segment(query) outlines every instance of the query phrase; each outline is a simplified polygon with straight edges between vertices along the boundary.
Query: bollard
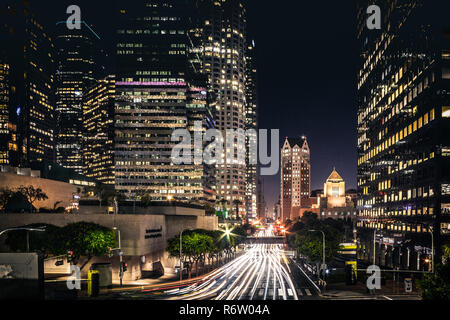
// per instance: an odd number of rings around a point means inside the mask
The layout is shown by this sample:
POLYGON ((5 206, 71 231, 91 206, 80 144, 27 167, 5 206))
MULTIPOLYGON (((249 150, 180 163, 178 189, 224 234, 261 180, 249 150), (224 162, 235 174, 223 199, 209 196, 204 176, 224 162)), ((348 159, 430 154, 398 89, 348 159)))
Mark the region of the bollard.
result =
POLYGON ((91 297, 98 297, 99 293, 99 287, 100 283, 99 278, 99 271, 97 270, 89 270, 88 277, 88 295, 91 297))

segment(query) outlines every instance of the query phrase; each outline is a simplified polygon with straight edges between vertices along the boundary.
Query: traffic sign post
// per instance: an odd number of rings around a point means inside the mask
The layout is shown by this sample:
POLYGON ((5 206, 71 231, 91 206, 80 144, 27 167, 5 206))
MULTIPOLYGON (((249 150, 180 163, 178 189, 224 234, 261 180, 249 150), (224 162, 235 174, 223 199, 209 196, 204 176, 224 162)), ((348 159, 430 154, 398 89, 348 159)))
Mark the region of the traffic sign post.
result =
POLYGON ((411 293, 413 288, 413 283, 411 278, 405 278, 404 283, 405 281, 405 292, 407 293, 411 293))

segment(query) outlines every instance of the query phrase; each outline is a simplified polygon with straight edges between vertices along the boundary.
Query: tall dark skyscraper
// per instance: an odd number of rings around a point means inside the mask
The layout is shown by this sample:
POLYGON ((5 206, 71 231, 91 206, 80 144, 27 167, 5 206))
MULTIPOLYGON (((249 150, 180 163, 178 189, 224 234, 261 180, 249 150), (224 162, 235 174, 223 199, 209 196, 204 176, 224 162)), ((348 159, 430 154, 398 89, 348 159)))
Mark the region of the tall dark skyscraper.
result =
POLYGON ((81 174, 83 167, 82 155, 83 147, 83 97, 89 88, 95 84, 97 80, 103 76, 104 66, 101 58, 103 54, 99 44, 100 39, 92 27, 82 21, 80 30, 77 29, 69 30, 66 25, 65 21, 58 23, 56 27, 55 45, 57 53, 56 58, 57 63, 56 76, 56 118, 57 122, 56 131, 56 159, 57 163, 66 168, 72 169, 81 174))
MULTIPOLYGON (((360 45, 360 53, 358 87, 358 202, 359 216, 358 227, 376 232, 376 253, 366 253, 366 258, 376 257, 376 263, 392 265, 392 261, 401 261, 404 267, 418 269, 430 267, 424 265, 425 257, 431 258, 431 239, 435 240, 436 255, 439 256, 442 237, 447 237, 450 232, 450 113, 450 37, 448 15, 448 1, 375 1, 380 6, 382 15, 382 30, 369 30, 366 25, 367 18, 366 9, 373 1, 358 1, 358 38, 360 45)), ((367 242, 366 248, 374 247, 367 242)))
MULTIPOLYGON (((9 79, 5 88, 8 93, 8 99, 3 92, 3 104, 8 104, 9 132, 10 138, 6 148, 10 159, 9 164, 14 165, 27 165, 31 162, 38 161, 54 161, 54 129, 55 125, 54 110, 54 48, 52 40, 34 13, 29 1, 3 1, 0 10, 1 37, 0 44, 0 56, 3 72, 7 71, 9 79), (17 127, 17 133, 14 132, 17 127)), ((3 153, 6 146, 3 142, 1 148, 3 153)), ((3 106, 2 114, 6 114, 3 106)), ((5 121, 5 115, 1 121, 5 121)))
POLYGON ((116 189, 132 199, 145 195, 150 201, 165 201, 169 200, 201 202, 208 198, 213 190, 206 184, 204 164, 174 164, 171 158, 173 148, 178 142, 171 141, 173 130, 178 129, 191 129, 193 121, 201 115, 204 131, 207 125, 213 125, 208 103, 206 80, 201 81, 195 71, 190 49, 193 45, 188 36, 193 27, 192 13, 194 8, 191 1, 177 0, 138 1, 120 2, 117 14, 117 57, 115 131, 115 163, 116 189))
MULTIPOLYGON (((9 104, 10 88, 9 84, 10 68, 9 64, 6 62, 5 55, 0 54, 0 164, 6 165, 10 164, 10 154, 14 151, 14 147, 11 140, 13 136, 12 127, 10 123, 10 115, 9 104)), ((17 143, 15 146, 17 152, 17 143)))

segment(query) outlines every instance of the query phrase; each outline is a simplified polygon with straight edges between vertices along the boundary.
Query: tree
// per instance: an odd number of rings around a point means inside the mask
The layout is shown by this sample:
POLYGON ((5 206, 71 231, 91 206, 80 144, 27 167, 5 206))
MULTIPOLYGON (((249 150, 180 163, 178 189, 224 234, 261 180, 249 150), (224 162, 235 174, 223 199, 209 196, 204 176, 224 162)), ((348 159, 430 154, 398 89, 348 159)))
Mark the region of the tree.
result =
POLYGON ((50 255, 60 255, 65 253, 66 249, 64 246, 65 241, 63 232, 61 232, 62 228, 49 224, 32 224, 25 227, 40 228, 45 227, 45 232, 29 232, 24 230, 17 230, 8 232, 5 244, 9 247, 11 251, 18 252, 25 252, 27 244, 27 232, 28 232, 29 248, 31 252, 40 252, 44 254, 44 258, 50 255))
POLYGON ((446 260, 450 259, 450 244, 445 244, 442 249, 443 251, 443 255, 444 261, 448 261, 446 260))
POLYGON ((94 194, 99 200, 100 207, 102 206, 103 202, 107 205, 109 205, 113 204, 114 198, 114 197, 118 197, 118 193, 117 195, 115 191, 110 185, 106 185, 101 183, 97 183, 93 190, 94 194))
POLYGON ((293 241, 294 246, 300 254, 307 256, 310 260, 318 262, 323 260, 323 238, 321 232, 318 230, 325 232, 325 257, 327 261, 333 260, 337 255, 341 238, 339 230, 338 230, 324 222, 325 221, 310 219, 308 218, 307 224, 298 225, 298 227, 304 226, 296 233, 295 240, 291 238, 291 245, 293 241), (310 232, 313 227, 317 232, 310 232))
POLYGON ((61 201, 56 201, 58 202, 55 202, 52 209, 48 208, 41 208, 39 209, 39 213, 63 213, 65 212, 65 208, 61 206, 58 205, 62 203, 61 201))
POLYGON ((35 202, 38 201, 47 200, 49 197, 45 194, 41 188, 35 188, 34 186, 30 185, 28 186, 22 186, 18 188, 18 192, 22 194, 27 200, 29 204, 30 208, 30 213, 32 210, 32 208, 35 202))
MULTIPOLYGON (((76 263, 82 257, 88 258, 79 269, 83 269, 94 256, 105 256, 110 253, 110 248, 116 247, 115 235, 113 231, 105 227, 96 224, 83 222, 69 224, 62 228, 47 224, 36 224, 28 226, 30 227, 39 227, 46 226, 46 232, 35 232, 29 233, 30 251, 39 251, 47 255, 62 255, 69 251, 73 251, 76 263)), ((25 251, 26 245, 26 231, 20 230, 9 232, 6 244, 14 251, 25 251)))
POLYGON ((299 221, 305 225, 309 227, 314 227, 318 222, 318 217, 316 213, 310 212, 305 212, 302 216, 299 221))
POLYGON ((217 203, 221 206, 222 214, 222 215, 224 219, 228 217, 226 215, 225 213, 227 204, 228 206, 228 201, 224 198, 223 198, 217 203))
POLYGON ((96 224, 84 222, 70 224, 62 228, 61 232, 64 234, 65 241, 64 246, 67 250, 73 251, 76 262, 82 257, 86 257, 87 259, 79 269, 83 269, 94 256, 103 256, 109 254, 111 248, 116 247, 115 234, 111 229, 96 224))
MULTIPOLYGON (((198 266, 200 262, 204 261, 206 255, 213 250, 214 243, 214 239, 210 236, 206 234, 205 230, 194 230, 183 233, 182 240, 182 255, 183 265, 187 268, 188 272, 188 277, 191 278, 192 267, 195 262, 196 268, 196 275, 198 275, 198 266)), ((167 250, 171 257, 179 257, 179 253, 180 249, 179 244, 179 236, 172 238, 168 240, 167 245, 167 250)))
POLYGON ((0 208, 3 210, 10 200, 13 195, 13 191, 11 189, 5 188, 1 188, 0 191, 0 208))
POLYGON ((440 264, 435 266, 435 272, 430 274, 425 274, 422 279, 417 282, 423 300, 450 300, 450 263, 443 264, 445 265, 440 264))
POLYGON ((207 203, 204 207, 205 211, 205 214, 209 216, 212 216, 216 215, 216 209, 212 206, 208 204, 207 203))
POLYGON ((237 219, 239 216, 239 205, 240 207, 243 203, 240 200, 236 199, 232 202, 232 203, 235 209, 235 214, 237 219))

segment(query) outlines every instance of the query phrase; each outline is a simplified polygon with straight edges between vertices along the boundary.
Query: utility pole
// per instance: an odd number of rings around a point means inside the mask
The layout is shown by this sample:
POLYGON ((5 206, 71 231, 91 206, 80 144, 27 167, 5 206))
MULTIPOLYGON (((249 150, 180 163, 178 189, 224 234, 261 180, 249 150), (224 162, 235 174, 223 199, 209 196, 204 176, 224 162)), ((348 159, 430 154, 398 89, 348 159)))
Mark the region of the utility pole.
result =
POLYGON ((182 281, 183 263, 182 258, 182 235, 184 230, 182 230, 180 234, 180 254, 179 252, 180 258, 180 271, 179 269, 180 275, 180 284, 182 281))
POLYGON ((434 230, 432 226, 431 228, 431 233, 430 231, 431 236, 432 248, 432 273, 434 273, 434 262, 435 258, 434 253, 434 230))
POLYGON ((27 229, 26 234, 26 239, 27 243, 26 252, 29 252, 30 250, 29 236, 29 232, 27 229))
POLYGON ((122 286, 123 278, 123 272, 124 274, 123 267, 123 253, 121 249, 121 235, 120 230, 116 227, 114 227, 113 230, 117 230, 118 234, 118 248, 114 249, 119 251, 119 272, 120 286, 122 286))
POLYGON ((376 265, 376 229, 374 230, 373 239, 373 265, 376 265))

